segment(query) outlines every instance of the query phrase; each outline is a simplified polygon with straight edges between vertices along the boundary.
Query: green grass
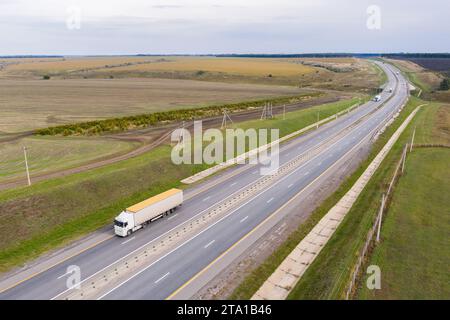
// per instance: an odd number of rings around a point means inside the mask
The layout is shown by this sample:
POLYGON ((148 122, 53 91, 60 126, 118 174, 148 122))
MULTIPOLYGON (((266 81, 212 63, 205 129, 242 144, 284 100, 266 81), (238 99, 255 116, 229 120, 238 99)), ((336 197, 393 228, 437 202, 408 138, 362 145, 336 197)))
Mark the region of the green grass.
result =
POLYGON ((365 276, 358 295, 358 299, 450 299, 450 276, 448 269, 450 262, 450 241, 449 236, 450 218, 449 214, 450 202, 450 171, 447 163, 450 158, 450 149, 431 148, 427 149, 415 149, 407 158, 405 174, 401 178, 395 190, 390 207, 385 216, 381 237, 381 242, 375 249, 368 265, 378 265, 381 270, 381 290, 370 290, 364 285, 366 281, 365 276))
MULTIPOLYGON (((433 117, 430 113, 437 113, 437 105, 433 104, 422 108, 401 136, 362 192, 342 223, 320 254, 306 272, 288 297, 292 299, 338 299, 343 298, 349 281, 352 269, 356 262, 359 251, 364 243, 368 231, 372 224, 378 209, 381 196, 390 180, 402 151, 403 145, 411 139, 413 128, 417 125, 416 141, 421 141, 421 132, 425 126, 433 126, 433 123, 423 123, 422 118, 433 117)), ((420 101, 412 97, 401 118, 404 119, 420 101)), ((390 127, 391 134, 394 127, 390 127)))
POLYGON ((78 166, 92 161, 126 153, 137 147, 137 143, 121 141, 103 138, 61 137, 28 137, 10 142, 0 143, 0 181, 12 180, 18 178, 24 178, 25 174, 25 166, 24 161, 23 146, 27 146, 27 154, 29 169, 31 175, 61 170, 78 166))
MULTIPOLYGON (((180 186, 180 180, 201 170, 206 169, 207 165, 173 165, 170 159, 171 147, 161 146, 143 155, 104 167, 56 179, 40 182, 28 187, 0 192, 0 217, 9 224, 0 224, 0 271, 6 271, 53 248, 57 247, 108 224, 122 210, 128 206, 167 189, 180 186)), ((355 103, 354 99, 287 113, 285 121, 280 117, 274 119, 239 123, 239 127, 246 128, 252 127, 261 128, 267 127, 281 128, 282 135, 299 129, 316 121, 316 110, 320 109, 322 116, 342 110, 355 103)))
MULTIPOLYGON (((310 216, 307 220, 298 227, 279 248, 259 266, 251 272, 235 290, 230 297, 232 299, 249 299, 287 256, 318 222, 337 202, 351 187, 401 123, 416 106, 422 103, 420 99, 411 98, 401 115, 396 120, 381 136, 375 143, 369 156, 351 176, 343 182, 336 192, 326 199, 310 216)), ((332 259, 337 252, 327 252, 320 255, 302 278, 299 289, 295 290, 290 297, 294 299, 299 298, 314 299, 328 297, 330 296, 330 285, 334 285, 330 282, 336 274, 341 271, 343 264, 341 261, 336 264, 328 265, 326 261, 322 263, 331 269, 323 273, 320 266, 316 268, 312 266, 324 256, 332 259), (333 274, 327 274, 328 271, 333 272, 333 274)), ((358 238, 358 230, 344 230, 355 238, 358 238)), ((353 248, 354 244, 347 243, 344 240, 340 245, 353 248)), ((328 245, 322 251, 336 249, 334 246, 328 245)), ((378 187, 378 182, 371 187, 371 190, 378 187)), ((386 160, 393 163, 394 159, 390 157, 386 160)), ((345 260, 353 257, 341 256, 345 260)), ((363 203, 364 200, 359 200, 358 203, 363 203)), ((375 206, 370 210, 376 210, 375 206)), ((364 233, 362 229, 359 233, 364 233)), ((400 151, 399 147, 396 148, 400 151)))

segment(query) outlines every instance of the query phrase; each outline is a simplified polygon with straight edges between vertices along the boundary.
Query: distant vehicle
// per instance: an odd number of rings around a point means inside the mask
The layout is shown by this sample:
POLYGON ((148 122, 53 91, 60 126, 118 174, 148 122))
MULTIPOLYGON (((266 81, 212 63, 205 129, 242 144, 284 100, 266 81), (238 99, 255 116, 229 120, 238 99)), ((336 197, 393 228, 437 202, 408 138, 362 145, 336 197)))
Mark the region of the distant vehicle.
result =
POLYGON ((381 100, 381 96, 380 95, 376 95, 373 100, 373 101, 377 102, 381 100))
POLYGON ((171 189, 167 191, 143 201, 128 208, 117 216, 114 221, 114 230, 116 235, 123 237, 128 236, 139 229, 145 227, 150 223, 174 211, 178 206, 182 205, 183 199, 183 191, 178 189, 171 189))
POLYGON ((388 92, 389 90, 389 93, 391 93, 393 92, 393 88, 389 88, 388 92))

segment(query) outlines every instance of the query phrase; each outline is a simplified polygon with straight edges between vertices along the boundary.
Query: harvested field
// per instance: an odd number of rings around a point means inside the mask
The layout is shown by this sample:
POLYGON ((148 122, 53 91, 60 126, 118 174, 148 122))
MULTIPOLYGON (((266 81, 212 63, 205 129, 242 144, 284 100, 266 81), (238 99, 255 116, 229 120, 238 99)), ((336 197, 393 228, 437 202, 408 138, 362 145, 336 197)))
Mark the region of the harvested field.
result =
POLYGON ((172 109, 189 108, 208 105, 237 102, 283 96, 296 95, 302 92, 297 88, 282 86, 267 86, 244 84, 232 84, 214 83, 186 80, 148 79, 116 79, 112 80, 94 79, 52 80, 47 81, 41 80, 0 80, 0 132, 16 132, 68 123, 147 113, 172 109))
POLYGON ((126 56, 122 57, 68 57, 51 61, 29 61, 23 60, 19 63, 4 67, 0 72, 0 78, 41 79, 45 76, 61 79, 77 79, 144 78, 184 79, 234 83, 251 83, 260 84, 319 87, 350 91, 361 90, 378 86, 380 81, 380 76, 366 60, 351 58, 307 58, 303 59, 281 58, 235 58, 188 56, 153 56, 149 57, 141 56, 126 56))

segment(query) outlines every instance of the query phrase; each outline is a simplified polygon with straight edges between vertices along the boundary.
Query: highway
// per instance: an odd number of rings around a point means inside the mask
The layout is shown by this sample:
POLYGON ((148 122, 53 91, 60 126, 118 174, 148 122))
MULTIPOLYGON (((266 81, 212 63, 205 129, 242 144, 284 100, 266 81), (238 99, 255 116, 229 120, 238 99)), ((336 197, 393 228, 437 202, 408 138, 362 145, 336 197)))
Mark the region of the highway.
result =
MULTIPOLYGON (((100 290, 94 297, 104 299, 147 299, 188 298, 196 292, 193 288, 199 288, 233 261, 222 257, 233 251, 235 245, 268 219, 300 192, 306 192, 326 172, 332 170, 335 164, 354 154, 362 143, 369 143, 377 131, 400 107, 407 100, 408 90, 405 79, 392 66, 379 63, 388 76, 387 88, 393 88, 394 92, 384 91, 380 102, 371 101, 329 123, 317 129, 283 144, 280 148, 280 168, 303 154, 312 154, 311 158, 306 159, 251 197, 232 207, 218 219, 190 235, 188 239, 174 245, 146 266, 124 278, 106 290, 100 290), (208 269, 212 271, 209 277, 198 277, 200 273, 204 274, 208 269), (215 263, 220 256, 222 260, 220 268, 215 263)), ((148 228, 140 230, 128 238, 113 237, 1 293, 0 299, 62 299, 69 291, 66 286, 67 266, 76 265, 81 268, 82 284, 88 284, 90 280, 104 269, 138 249, 154 242, 183 223, 213 209, 224 201, 235 196, 262 178, 259 173, 259 165, 251 165, 247 164, 234 167, 223 174, 207 180, 213 186, 206 189, 207 184, 188 188, 185 192, 187 199, 176 213, 152 224, 148 228)), ((246 248, 253 242, 247 239, 246 248)))

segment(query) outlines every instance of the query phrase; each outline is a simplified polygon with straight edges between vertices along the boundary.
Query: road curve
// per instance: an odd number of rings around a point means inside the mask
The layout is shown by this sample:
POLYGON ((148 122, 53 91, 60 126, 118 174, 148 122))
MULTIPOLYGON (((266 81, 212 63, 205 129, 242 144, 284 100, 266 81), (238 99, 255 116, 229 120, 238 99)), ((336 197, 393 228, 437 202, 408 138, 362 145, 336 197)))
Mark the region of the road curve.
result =
MULTIPOLYGON (((96 298, 109 299, 146 299, 189 298, 200 288, 232 262, 231 257, 238 243, 248 247, 255 241, 255 237, 247 237, 255 230, 294 197, 310 188, 313 183, 320 183, 320 178, 327 172, 332 170, 336 163, 353 155, 360 143, 369 143, 373 136, 407 99, 408 89, 405 79, 392 66, 378 63, 385 71, 388 77, 387 88, 394 88, 394 92, 383 91, 381 102, 369 102, 346 115, 307 134, 291 140, 280 148, 280 166, 318 146, 325 146, 310 159, 309 159, 247 201, 232 209, 222 218, 195 233, 192 237, 144 268, 126 278, 104 292, 99 292, 96 298)), ((66 283, 68 266, 75 265, 81 268, 82 285, 95 274, 137 249, 154 241, 172 229, 204 211, 214 207, 219 202, 259 179, 259 165, 242 165, 228 170, 228 178, 221 175, 211 178, 208 183, 217 179, 217 183, 211 188, 204 188, 200 185, 186 190, 187 199, 181 209, 174 215, 156 222, 146 229, 138 231, 129 239, 113 237, 1 293, 0 299, 49 299, 61 297, 67 290, 66 283)))

